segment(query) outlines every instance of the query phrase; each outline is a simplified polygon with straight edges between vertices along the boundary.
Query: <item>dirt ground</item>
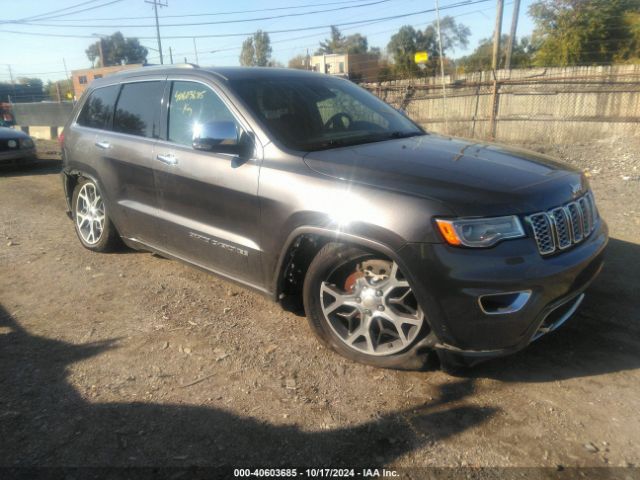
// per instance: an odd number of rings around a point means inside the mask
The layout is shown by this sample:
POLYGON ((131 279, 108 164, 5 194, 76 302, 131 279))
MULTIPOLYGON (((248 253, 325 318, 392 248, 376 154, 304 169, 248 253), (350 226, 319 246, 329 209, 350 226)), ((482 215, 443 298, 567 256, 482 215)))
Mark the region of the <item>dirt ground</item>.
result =
POLYGON ((528 467, 611 466, 632 467, 640 464, 640 240, 640 143, 618 140, 587 145, 534 147, 588 170, 601 215, 608 221, 612 235, 605 269, 590 290, 579 312, 566 325, 514 356, 489 362, 455 377, 439 371, 409 372, 381 370, 352 363, 318 345, 304 318, 285 311, 259 295, 178 262, 127 250, 112 254, 94 254, 82 248, 66 215, 54 144, 38 143, 46 158, 36 166, 0 173, 0 466, 90 465, 94 466, 281 465, 449 466, 528 467))

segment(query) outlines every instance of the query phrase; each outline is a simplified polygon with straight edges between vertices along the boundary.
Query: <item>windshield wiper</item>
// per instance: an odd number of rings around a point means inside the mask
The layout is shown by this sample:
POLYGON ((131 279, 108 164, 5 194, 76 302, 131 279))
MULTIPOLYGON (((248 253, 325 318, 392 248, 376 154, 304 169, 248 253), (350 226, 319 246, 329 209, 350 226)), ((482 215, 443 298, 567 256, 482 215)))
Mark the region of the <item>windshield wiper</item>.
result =
POLYGON ((389 134, 389 138, 397 139, 402 138, 408 138, 410 137, 423 135, 423 132, 415 131, 411 132, 401 131, 394 131, 389 134))
POLYGON ((423 135, 423 132, 416 131, 412 132, 400 131, 395 131, 393 132, 386 132, 350 137, 330 139, 307 145, 306 148, 311 150, 335 148, 345 146, 352 146, 369 143, 379 142, 391 139, 397 139, 423 135))

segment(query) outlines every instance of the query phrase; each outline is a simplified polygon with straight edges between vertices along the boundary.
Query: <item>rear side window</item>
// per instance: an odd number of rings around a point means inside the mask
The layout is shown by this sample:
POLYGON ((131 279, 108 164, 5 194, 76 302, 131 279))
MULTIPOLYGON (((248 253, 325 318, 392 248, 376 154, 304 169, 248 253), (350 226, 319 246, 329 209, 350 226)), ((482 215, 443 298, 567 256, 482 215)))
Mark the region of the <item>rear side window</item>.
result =
POLYGON ((81 112, 78 118, 77 123, 82 126, 101 129, 108 129, 114 109, 114 105, 118 94, 119 85, 115 85, 96 89, 91 93, 89 98, 85 103, 81 112))
POLYGON ((213 121, 227 121, 237 123, 233 115, 216 93, 206 86, 200 83, 185 81, 175 81, 173 83, 169 108, 168 138, 170 142, 191 146, 195 127, 198 125, 213 121))
POLYGON ((160 109, 164 86, 164 82, 158 81, 140 82, 124 84, 116 108, 113 129, 118 132, 150 138, 159 138, 159 123, 160 109))

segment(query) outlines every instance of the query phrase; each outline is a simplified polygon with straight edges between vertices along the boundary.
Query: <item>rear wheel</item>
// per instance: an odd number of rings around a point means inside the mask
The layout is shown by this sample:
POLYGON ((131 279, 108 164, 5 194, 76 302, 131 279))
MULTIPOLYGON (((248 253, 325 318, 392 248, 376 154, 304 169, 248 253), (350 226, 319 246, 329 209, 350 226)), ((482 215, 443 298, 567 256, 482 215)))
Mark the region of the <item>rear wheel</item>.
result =
POLYGON ((92 179, 80 178, 74 190, 72 199, 73 217, 76 233, 83 246, 91 251, 104 252, 115 249, 119 244, 119 239, 116 230, 108 216, 103 198, 98 186, 92 179))
POLYGON ((413 348, 429 331, 425 317, 407 280, 396 263, 379 255, 352 246, 334 243, 325 245, 312 262, 305 277, 304 292, 305 310, 314 333, 329 347, 352 360, 385 368, 416 368, 418 364, 413 348))

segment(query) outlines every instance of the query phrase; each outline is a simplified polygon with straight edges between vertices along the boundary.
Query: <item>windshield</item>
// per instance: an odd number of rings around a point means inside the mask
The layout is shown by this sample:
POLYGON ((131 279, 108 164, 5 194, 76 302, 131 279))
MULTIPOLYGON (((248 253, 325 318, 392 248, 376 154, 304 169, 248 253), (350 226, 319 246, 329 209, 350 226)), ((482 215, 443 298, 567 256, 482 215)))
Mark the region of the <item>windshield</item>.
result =
POLYGON ((310 151, 425 134, 416 124, 373 95, 348 81, 318 75, 317 78, 304 77, 245 79, 233 81, 231 86, 276 139, 287 147, 299 150, 310 151))

